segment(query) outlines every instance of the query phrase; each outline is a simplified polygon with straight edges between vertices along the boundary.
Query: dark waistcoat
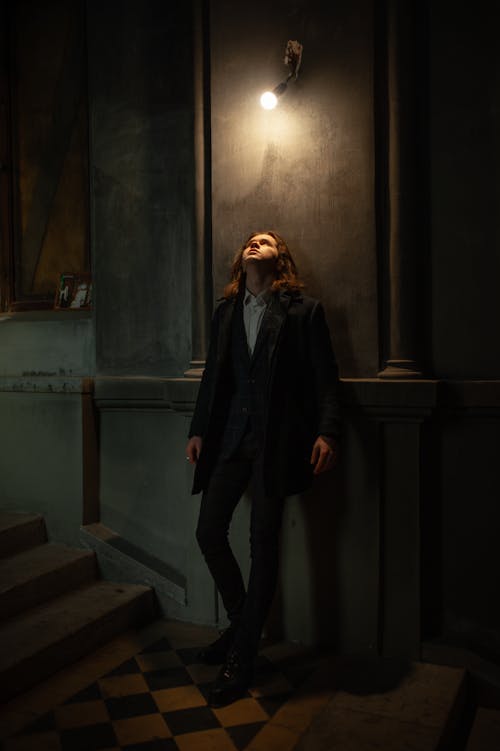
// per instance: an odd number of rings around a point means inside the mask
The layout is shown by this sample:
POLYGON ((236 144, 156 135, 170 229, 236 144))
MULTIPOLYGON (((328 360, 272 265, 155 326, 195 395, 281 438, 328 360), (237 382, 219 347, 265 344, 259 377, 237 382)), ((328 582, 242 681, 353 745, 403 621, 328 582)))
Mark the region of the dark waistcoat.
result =
POLYGON ((231 344, 231 357, 233 389, 221 449, 222 458, 228 458, 235 451, 247 429, 250 428, 261 446, 263 446, 268 408, 269 364, 265 344, 267 334, 266 317, 267 311, 264 313, 252 356, 249 351, 243 317, 243 302, 241 297, 237 304, 232 321, 231 344))

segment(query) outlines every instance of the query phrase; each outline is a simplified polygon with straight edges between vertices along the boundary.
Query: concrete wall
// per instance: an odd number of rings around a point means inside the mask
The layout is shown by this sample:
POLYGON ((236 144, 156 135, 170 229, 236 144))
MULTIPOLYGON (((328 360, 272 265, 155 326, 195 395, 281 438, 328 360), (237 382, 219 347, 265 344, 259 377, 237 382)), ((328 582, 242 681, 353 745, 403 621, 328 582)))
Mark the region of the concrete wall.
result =
POLYGON ((96 291, 97 369, 98 373, 153 375, 176 375, 183 372, 191 357, 190 338, 191 258, 193 238, 193 204, 192 21, 190 4, 166 3, 159 0, 114 0, 104 3, 88 2, 88 31, 92 234, 96 291))
POLYGON ((94 374, 94 357, 92 320, 87 313, 8 313, 0 316, 0 410, 2 429, 0 433, 0 505, 5 508, 45 514, 49 534, 53 539, 75 543, 78 539, 78 528, 82 521, 83 497, 82 440, 82 393, 85 379, 94 374))
POLYGON ((343 376, 374 376, 378 370, 377 275, 375 248, 374 147, 373 98, 373 5, 367 1, 270 3, 261 0, 248 4, 217 0, 211 3, 212 188, 214 239, 214 297, 220 296, 233 254, 252 230, 275 229, 287 239, 307 286, 307 293, 324 300, 343 376), (259 104, 260 93, 278 84, 289 73, 283 59, 287 39, 297 39, 305 46, 298 82, 292 83, 274 111, 264 111, 259 104))
POLYGON ((4 509, 41 513, 45 516, 49 538, 75 544, 78 540, 78 530, 82 520, 82 451, 81 428, 81 398, 79 393, 0 393, 0 410, 3 425, 9 427, 1 433, 0 449, 1 505, 4 509))
POLYGON ((432 366, 435 374, 445 378, 496 379, 500 378, 500 349, 497 345, 500 302, 497 283, 500 276, 500 236, 498 216, 500 201, 500 149, 498 138, 500 127, 500 62, 497 46, 496 27, 489 3, 481 2, 472 14, 465 5, 442 2, 429 4, 430 32, 430 116, 429 120, 431 224, 432 261, 427 273, 431 286, 431 328, 428 338, 432 353, 432 366))

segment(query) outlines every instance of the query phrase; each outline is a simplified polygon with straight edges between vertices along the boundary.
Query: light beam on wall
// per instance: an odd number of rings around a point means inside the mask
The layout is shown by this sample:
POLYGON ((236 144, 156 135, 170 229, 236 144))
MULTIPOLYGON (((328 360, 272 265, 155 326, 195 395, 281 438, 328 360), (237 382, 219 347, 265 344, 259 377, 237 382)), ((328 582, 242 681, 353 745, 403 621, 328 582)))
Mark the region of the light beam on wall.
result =
POLYGON ((301 64, 303 45, 296 40, 288 40, 285 53, 284 63, 290 68, 290 72, 286 79, 280 83, 271 91, 267 91, 262 94, 260 98, 261 105, 264 109, 271 110, 275 108, 279 99, 285 92, 291 79, 297 80, 299 68, 301 64))

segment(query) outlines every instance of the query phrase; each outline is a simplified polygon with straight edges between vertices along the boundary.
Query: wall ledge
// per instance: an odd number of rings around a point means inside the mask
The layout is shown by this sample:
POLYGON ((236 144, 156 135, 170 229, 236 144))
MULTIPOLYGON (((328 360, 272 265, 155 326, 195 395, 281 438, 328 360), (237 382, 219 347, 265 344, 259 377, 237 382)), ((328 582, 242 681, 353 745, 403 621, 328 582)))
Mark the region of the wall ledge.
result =
POLYGON ((84 547, 94 550, 97 554, 101 571, 105 578, 114 581, 145 584, 153 587, 163 613, 167 615, 171 613, 172 603, 185 607, 187 603, 187 585, 185 577, 174 571, 167 564, 129 542, 99 522, 80 527, 80 540, 84 547))
MULTIPOLYGON (((349 410, 370 409, 376 410, 395 409, 426 412, 441 407, 468 408, 500 408, 500 380, 483 381, 434 379, 405 379, 391 380, 376 378, 345 378, 340 380, 340 399, 343 406, 349 410)), ((95 379, 95 396, 98 406, 103 409, 153 407, 185 412, 193 411, 200 382, 200 378, 172 377, 100 376, 95 379)))
POLYGON ((60 394, 86 394, 93 393, 93 378, 89 376, 71 376, 52 374, 41 374, 34 372, 20 375, 4 376, 0 376, 0 392, 29 393, 60 394))
POLYGON ((101 409, 127 408, 149 408, 168 409, 181 412, 189 412, 193 410, 199 387, 200 379, 177 377, 169 377, 105 376, 100 376, 95 379, 95 398, 97 406, 101 409))
POLYGON ((63 321, 68 322, 78 320, 92 320, 92 311, 76 310, 33 310, 31 311, 20 311, 0 313, 0 324, 35 322, 41 322, 45 321, 56 322, 63 321))
MULTIPOLYGON (((0 376, 0 392, 93 394, 98 407, 102 409, 125 408, 152 408, 191 412, 194 408, 200 382, 200 378, 131 376, 77 376, 33 371, 20 374, 0 376)), ((500 380, 472 380, 416 379, 387 380, 376 378, 345 378, 340 381, 340 403, 348 410, 375 410, 396 409, 426 412, 435 408, 440 408, 464 411, 476 410, 480 414, 490 410, 494 415, 500 408, 500 380)))

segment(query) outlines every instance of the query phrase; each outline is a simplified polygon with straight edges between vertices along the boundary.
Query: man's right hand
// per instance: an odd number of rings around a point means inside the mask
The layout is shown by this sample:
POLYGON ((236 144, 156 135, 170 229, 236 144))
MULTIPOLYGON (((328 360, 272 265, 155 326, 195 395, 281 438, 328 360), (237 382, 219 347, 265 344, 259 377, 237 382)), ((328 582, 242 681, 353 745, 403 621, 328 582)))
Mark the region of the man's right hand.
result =
POLYGON ((189 440, 186 449, 186 457, 191 464, 195 464, 198 460, 201 452, 202 446, 202 436, 192 436, 189 440))

